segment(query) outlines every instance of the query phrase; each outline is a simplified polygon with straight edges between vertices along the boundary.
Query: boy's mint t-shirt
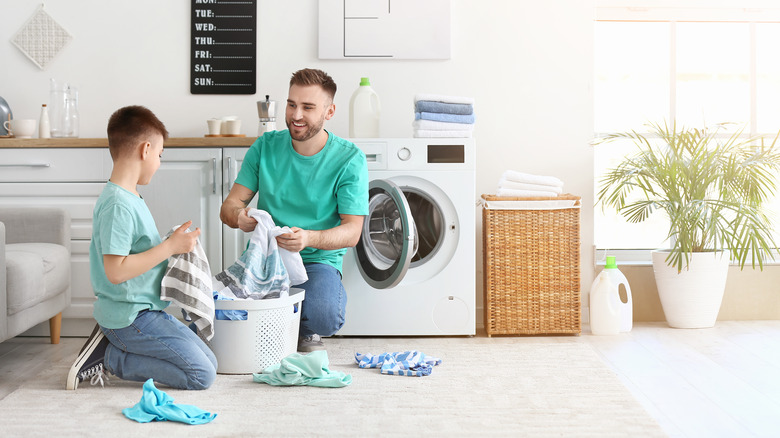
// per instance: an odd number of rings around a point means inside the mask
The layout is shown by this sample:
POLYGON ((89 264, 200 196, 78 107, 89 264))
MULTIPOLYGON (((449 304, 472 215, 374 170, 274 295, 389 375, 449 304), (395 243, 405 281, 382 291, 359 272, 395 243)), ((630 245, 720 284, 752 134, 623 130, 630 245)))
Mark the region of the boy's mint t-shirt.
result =
POLYGON ((91 281, 97 300, 94 306, 93 314, 98 324, 105 328, 116 329, 127 327, 134 321, 138 313, 143 310, 162 310, 170 304, 160 299, 161 281, 167 267, 167 259, 143 274, 119 284, 112 284, 106 277, 102 256, 107 254, 125 256, 144 252, 161 243, 161 238, 149 209, 142 198, 109 181, 99 197, 94 209, 92 239, 90 245, 90 273, 91 281))
MULTIPOLYGON (((277 226, 288 226, 311 230, 324 230, 339 226, 340 214, 355 215, 368 215, 368 173, 365 155, 355 144, 329 133, 327 143, 320 152, 312 156, 302 156, 294 150, 289 130, 266 132, 254 142, 246 154, 241 168, 235 182, 250 189, 258 194, 257 208, 269 212, 277 226)), ((330 265, 341 271, 343 256, 347 249, 325 250, 306 247, 300 253, 304 263, 322 263, 330 265)))

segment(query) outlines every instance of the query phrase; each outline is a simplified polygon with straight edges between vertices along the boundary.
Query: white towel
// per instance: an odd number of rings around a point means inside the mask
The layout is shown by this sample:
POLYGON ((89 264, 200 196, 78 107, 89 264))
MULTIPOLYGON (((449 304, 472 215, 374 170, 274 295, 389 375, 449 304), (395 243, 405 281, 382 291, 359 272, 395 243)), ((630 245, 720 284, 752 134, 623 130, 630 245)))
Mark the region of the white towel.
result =
MULTIPOLYGON (((175 254, 168 259, 168 266, 161 283, 161 299, 172 303, 180 307, 184 313, 185 319, 192 321, 198 329, 198 333, 209 342, 214 336, 213 322, 215 313, 212 280, 209 264, 204 250, 198 240, 193 251, 185 254, 175 254)), ((167 238, 180 226, 176 226, 166 234, 165 238, 167 238)), ((188 228, 185 232, 191 232, 188 228)))
POLYGON ((455 96, 442 95, 434 94, 416 94, 414 97, 414 102, 421 101, 431 101, 447 103, 460 104, 469 104, 473 105, 476 101, 474 99, 469 97, 455 96))
POLYGON ((456 130, 445 131, 441 130, 428 130, 414 129, 413 132, 413 137, 418 138, 468 138, 472 137, 472 131, 456 130))
POLYGON ((503 189, 499 188, 497 192, 497 196, 516 197, 556 197, 559 195, 557 193, 550 191, 523 190, 503 189))
POLYGON ((279 227, 275 225, 270 215, 264 211, 250 208, 249 215, 257 220, 258 224, 253 232, 247 249, 235 263, 214 277, 214 287, 219 294, 225 297, 236 299, 256 299, 277 298, 288 295, 290 286, 304 283, 308 278, 300 254, 279 248, 275 238, 278 235, 291 232, 289 227, 279 227))
POLYGON ((445 122, 421 119, 418 119, 413 121, 412 125, 414 129, 419 130, 444 131, 472 131, 474 127, 474 124, 458 123, 445 122))
POLYGON ((519 172, 511 170, 507 170, 502 174, 501 180, 511 181, 524 183, 562 187, 564 182, 554 176, 542 176, 519 172))
POLYGON ((558 194, 562 193, 563 189, 562 187, 558 186, 535 184, 524 183, 512 181, 501 179, 498 184, 498 189, 525 190, 543 191, 554 192, 558 194))

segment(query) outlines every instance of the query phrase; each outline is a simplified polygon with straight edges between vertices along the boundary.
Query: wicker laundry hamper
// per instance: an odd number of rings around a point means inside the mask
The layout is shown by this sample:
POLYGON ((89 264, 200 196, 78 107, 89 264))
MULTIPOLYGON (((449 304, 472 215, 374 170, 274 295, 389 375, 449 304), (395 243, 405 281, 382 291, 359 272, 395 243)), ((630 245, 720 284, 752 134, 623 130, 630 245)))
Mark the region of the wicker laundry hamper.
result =
POLYGON ((581 330, 580 275, 580 197, 567 194, 554 197, 501 197, 483 194, 481 202, 483 209, 483 279, 485 326, 488 336, 497 335, 578 334, 581 330))

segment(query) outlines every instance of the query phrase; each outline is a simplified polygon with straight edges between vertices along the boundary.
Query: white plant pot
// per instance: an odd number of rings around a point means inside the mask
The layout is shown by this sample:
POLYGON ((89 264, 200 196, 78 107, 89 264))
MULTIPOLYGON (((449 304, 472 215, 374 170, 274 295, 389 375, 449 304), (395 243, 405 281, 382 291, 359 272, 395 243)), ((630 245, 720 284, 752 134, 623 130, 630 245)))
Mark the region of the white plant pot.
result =
POLYGON ((704 328, 713 327, 717 318, 724 294, 729 263, 729 257, 727 251, 694 253, 690 255, 688 267, 678 273, 676 266, 668 266, 665 260, 670 251, 651 251, 652 259, 657 288, 664 313, 669 326, 675 328, 704 328))

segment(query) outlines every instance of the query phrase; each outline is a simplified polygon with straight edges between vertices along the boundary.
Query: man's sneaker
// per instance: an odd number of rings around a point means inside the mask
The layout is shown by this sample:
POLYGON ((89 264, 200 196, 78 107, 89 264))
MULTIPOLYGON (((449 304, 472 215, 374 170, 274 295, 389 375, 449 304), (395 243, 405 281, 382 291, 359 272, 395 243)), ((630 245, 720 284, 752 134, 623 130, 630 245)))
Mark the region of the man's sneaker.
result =
POLYGON ((297 351, 302 352, 310 352, 318 350, 324 350, 325 348, 324 344, 321 338, 318 334, 313 334, 311 335, 303 336, 299 338, 298 342, 297 351))
POLYGON ((75 390, 80 382, 89 379, 93 385, 99 383, 103 386, 104 380, 108 380, 104 370, 104 356, 109 342, 97 324, 92 333, 80 351, 74 363, 70 368, 66 384, 66 388, 70 390, 75 390))

